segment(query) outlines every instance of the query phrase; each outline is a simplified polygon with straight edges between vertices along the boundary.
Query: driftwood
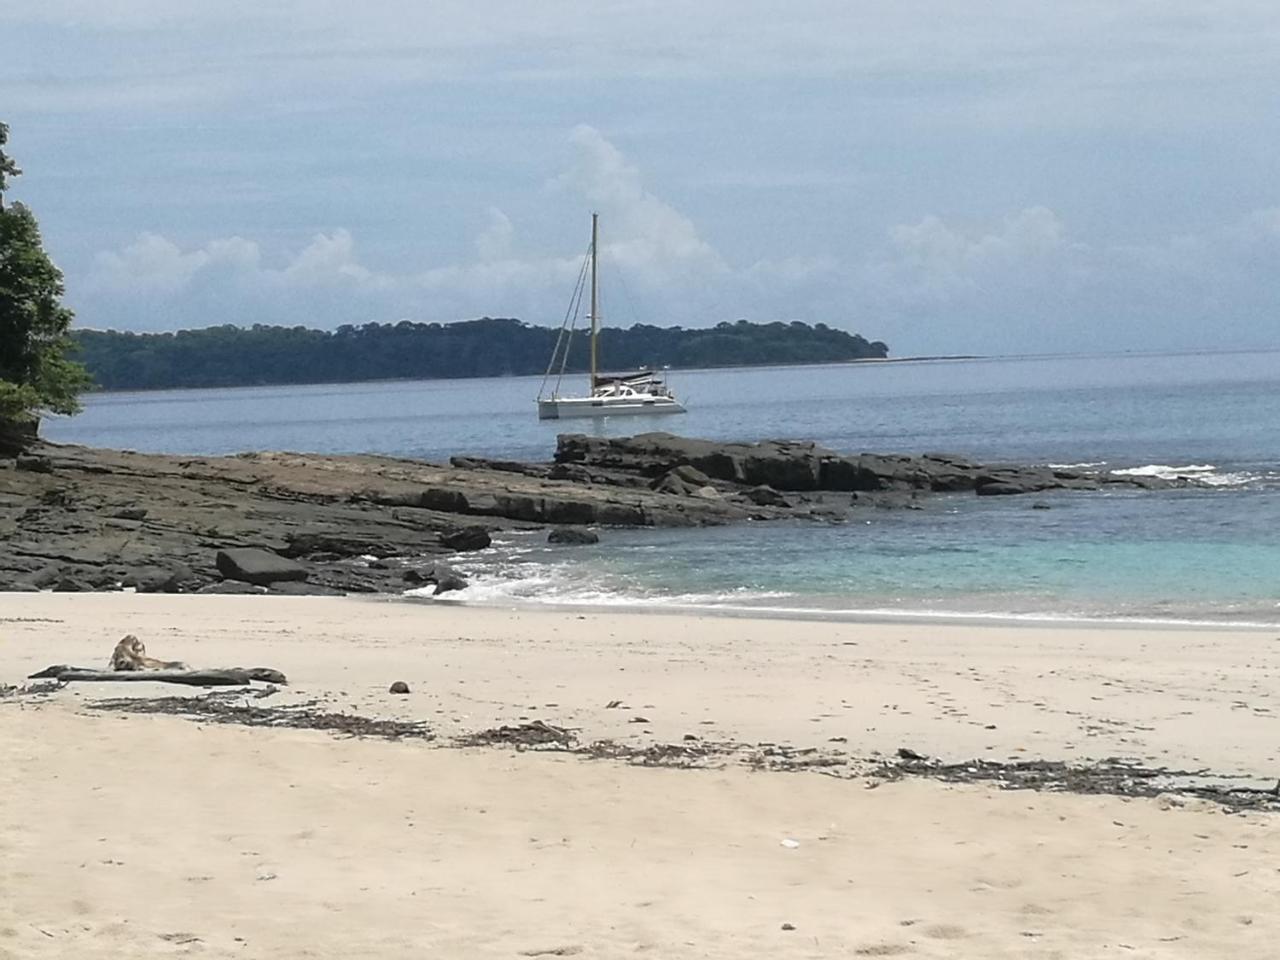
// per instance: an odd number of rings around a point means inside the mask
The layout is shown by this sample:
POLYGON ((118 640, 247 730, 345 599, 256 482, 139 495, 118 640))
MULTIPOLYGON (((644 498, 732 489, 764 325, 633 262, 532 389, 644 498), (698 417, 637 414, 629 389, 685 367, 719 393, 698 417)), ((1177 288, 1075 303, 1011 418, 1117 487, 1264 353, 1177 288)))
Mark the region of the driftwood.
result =
POLYGON ((66 665, 53 665, 31 675, 27 679, 53 679, 64 683, 77 681, 86 682, 162 682, 204 687, 209 686, 243 686, 255 681, 278 684, 288 684, 283 672, 269 668, 233 668, 182 670, 111 670, 107 671, 66 665))

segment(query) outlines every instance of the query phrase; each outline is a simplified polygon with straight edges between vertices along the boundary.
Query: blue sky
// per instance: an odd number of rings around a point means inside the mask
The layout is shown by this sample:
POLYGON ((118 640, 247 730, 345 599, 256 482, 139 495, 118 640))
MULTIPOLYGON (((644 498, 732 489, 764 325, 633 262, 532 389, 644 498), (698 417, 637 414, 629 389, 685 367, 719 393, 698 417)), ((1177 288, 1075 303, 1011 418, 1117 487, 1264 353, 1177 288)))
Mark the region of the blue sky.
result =
POLYGON ((148 331, 235 321, 312 325, 504 315, 554 325, 568 302, 593 208, 602 214, 609 322, 709 325, 723 319, 823 321, 887 341, 895 353, 1280 347, 1280 5, 1249 0, 902 2, 505 2, 378 3, 121 0, 47 0, 35 6, 0 2, 0 118, 11 123, 11 149, 27 172, 13 192, 37 211, 82 325, 148 331))

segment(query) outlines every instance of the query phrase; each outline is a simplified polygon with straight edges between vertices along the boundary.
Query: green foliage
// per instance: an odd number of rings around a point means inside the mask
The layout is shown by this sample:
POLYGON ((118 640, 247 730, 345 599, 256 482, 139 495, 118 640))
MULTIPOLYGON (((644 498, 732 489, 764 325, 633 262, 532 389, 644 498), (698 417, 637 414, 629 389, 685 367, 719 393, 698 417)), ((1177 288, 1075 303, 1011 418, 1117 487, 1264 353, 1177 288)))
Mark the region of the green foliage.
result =
POLYGON ((5 154, 3 149, 8 139, 8 125, 0 121, 0 209, 3 209, 3 195, 6 188, 8 179, 19 176, 21 171, 13 160, 5 154))
MULTIPOLYGON (((2 200, 6 179, 20 173, 12 160, 0 150, 0 420, 27 421, 37 419, 41 412, 74 413, 79 409, 77 395, 91 383, 86 370, 67 355, 75 346, 68 333, 73 314, 59 302, 64 291, 61 274, 44 251, 36 218, 22 203, 4 207, 2 200)), ((7 142, 7 127, 0 123, 0 148, 7 142)))
MULTIPOLYGON (((261 325, 244 328, 228 325, 169 333, 144 334, 82 330, 74 334, 85 362, 98 384, 107 389, 144 389, 475 377, 543 374, 555 343, 558 331, 509 319, 486 318, 449 324, 398 323, 340 327, 334 332, 261 325)), ((637 325, 628 329, 606 328, 600 336, 600 356, 609 369, 622 370, 645 366, 698 367, 834 362, 887 356, 886 346, 821 324, 785 323, 754 324, 742 320, 707 329, 637 325)), ((567 371, 584 372, 589 364, 586 336, 574 336, 567 371)))

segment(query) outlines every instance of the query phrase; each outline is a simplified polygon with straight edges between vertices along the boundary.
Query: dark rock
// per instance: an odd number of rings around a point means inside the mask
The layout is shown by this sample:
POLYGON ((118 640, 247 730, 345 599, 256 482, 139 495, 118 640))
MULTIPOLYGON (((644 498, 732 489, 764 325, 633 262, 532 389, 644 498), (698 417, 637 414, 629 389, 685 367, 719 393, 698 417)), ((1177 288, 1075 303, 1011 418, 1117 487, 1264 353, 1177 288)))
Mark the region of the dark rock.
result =
POLYGON ((15 470, 36 473, 52 474, 53 468, 52 461, 46 456, 21 454, 16 457, 15 464, 15 470))
POLYGON ((459 456, 454 456, 449 459, 452 466, 466 470, 472 470, 483 469, 535 477, 547 477, 551 469, 546 464, 535 464, 521 461, 499 460, 479 457, 459 456))
POLYGON ((646 477, 622 471, 595 469, 572 463, 559 463, 553 465, 547 473, 548 479, 566 481, 582 485, 598 485, 616 487, 643 487, 648 485, 649 481, 646 477))
POLYGON ((467 580, 459 574, 454 573, 440 575, 436 580, 433 595, 438 595, 443 593, 465 589, 469 584, 467 580))
POLYGON ((760 485, 749 489, 744 492, 744 496, 753 503, 760 506, 774 506, 785 507, 791 505, 786 497, 768 485, 760 485))
POLYGON ((272 594, 295 596, 341 596, 345 595, 344 591, 325 584, 294 581, 278 581, 269 585, 268 592, 272 594))
POLYGON ((343 594, 360 593, 393 592, 400 588, 400 578, 389 572, 384 572, 333 566, 312 569, 307 582, 319 586, 326 587, 343 594))
POLYGON ((677 467, 671 472, 687 483, 697 487, 705 486, 711 484, 711 478, 706 474, 690 464, 684 464, 677 467))
POLYGON ((1056 478, 1051 470, 1044 468, 1003 466, 976 473, 975 479, 976 492, 980 495, 1007 495, 1055 489, 1064 486, 1064 482, 1056 478))
POLYGON ((1031 505, 1031 509, 1036 510, 1047 510, 1051 509, 1051 504, 1041 501, 1037 501, 1031 505))
POLYGON ((618 502, 606 502, 601 504, 595 512, 595 522, 602 525, 619 526, 632 526, 659 525, 646 509, 638 505, 618 502))
POLYGON ((976 491, 979 496, 990 496, 1019 495, 1034 492, 1039 488, 1009 481, 1000 481, 994 480, 976 487, 976 491))
POLYGON ((29 577, 29 581, 38 589, 45 589, 53 586, 64 576, 63 572, 60 568, 53 566, 46 566, 36 571, 29 577))
POLYGON ((136 521, 142 521, 147 517, 148 513, 147 508, 132 506, 120 508, 108 514, 110 518, 121 520, 136 521))
POLYGON ((818 462, 822 456, 835 454, 813 444, 771 440, 757 444, 726 443, 680 437, 663 433, 650 433, 628 438, 601 438, 578 434, 559 436, 555 458, 557 463, 575 463, 602 469, 623 469, 656 478, 683 465, 693 467, 709 479, 751 484, 767 483, 779 489, 813 489, 817 486, 818 462))
POLYGON ((678 496, 690 496, 694 488, 673 470, 656 479, 650 486, 656 492, 670 494, 678 496))
POLYGON ((469 500, 461 491, 441 488, 429 488, 420 494, 415 505, 442 512, 462 514, 471 512, 469 500))
POLYGON ((472 498, 472 512, 489 514, 515 520, 538 522, 544 522, 545 502, 542 498, 528 495, 494 494, 489 498, 490 502, 480 505, 480 498, 472 498))
POLYGON ((831 490, 845 492, 918 489, 948 491, 973 489, 979 467, 965 459, 944 453, 919 456, 865 454, 845 457, 811 442, 767 441, 752 444, 719 442, 652 433, 628 438, 606 438, 564 434, 558 441, 556 460, 560 468, 572 465, 585 470, 629 471, 656 478, 652 488, 675 494, 689 495, 677 479, 694 491, 707 483, 698 474, 710 480, 753 486, 767 485, 778 491, 831 490))
POLYGON ((169 567, 145 567, 136 569, 126 574, 121 581, 123 587, 133 587, 138 593, 177 593, 182 589, 183 585, 192 582, 195 578, 191 568, 180 564, 169 567))
POLYGON ((465 577, 446 564, 438 563, 420 570, 411 569, 404 571, 403 578, 405 582, 413 584, 435 584, 433 595, 464 589, 469 585, 465 577))
POLYGON ((65 575, 60 577, 53 586, 53 592, 83 592, 91 590, 91 586, 82 580, 68 575, 65 575))
POLYGON ((490 536, 485 527, 478 525, 472 525, 453 530, 440 536, 440 543, 449 549, 461 552, 482 550, 490 546, 492 541, 490 536))
POLYGON ((216 567, 224 578, 259 585, 268 585, 272 583, 307 580, 308 570, 296 562, 268 551, 255 548, 232 548, 218 551, 215 559, 216 567))
POLYGON ((595 544, 599 542, 599 536, 595 532, 571 527, 560 527, 550 531, 547 539, 548 543, 566 545, 582 545, 595 544))
POLYGON ((364 536, 328 531, 300 531, 286 535, 287 544, 281 551, 282 555, 292 558, 303 557, 313 557, 317 554, 335 557, 348 557, 369 555, 379 557, 394 553, 395 549, 364 536))
POLYGON ((199 594, 228 595, 263 594, 267 592, 266 587, 233 580, 226 580, 210 583, 198 588, 195 592, 199 594))
POLYGON ((548 476, 552 479, 587 484, 594 483, 597 474, 585 467, 575 464, 555 464, 550 470, 548 476))
POLYGON ((597 504, 586 501, 554 498, 545 498, 543 502, 542 512, 536 518, 539 522, 561 524, 576 524, 583 525, 597 522, 598 511, 597 504))
POLYGON ((396 694, 405 695, 410 693, 410 689, 407 683, 403 681, 395 681, 389 688, 389 693, 396 694))

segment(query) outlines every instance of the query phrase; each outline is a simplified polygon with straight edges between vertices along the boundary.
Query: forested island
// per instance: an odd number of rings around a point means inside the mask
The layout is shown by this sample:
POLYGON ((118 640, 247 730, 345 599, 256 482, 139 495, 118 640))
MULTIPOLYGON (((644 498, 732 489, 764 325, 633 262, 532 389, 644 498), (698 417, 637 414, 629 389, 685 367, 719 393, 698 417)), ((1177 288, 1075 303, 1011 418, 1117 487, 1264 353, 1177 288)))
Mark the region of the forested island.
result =
MULTIPOLYGON (((484 318, 446 324, 408 322, 341 326, 333 331, 265 325, 242 327, 230 325, 162 333, 136 333, 80 329, 72 333, 82 361, 100 389, 112 390, 183 388, 528 375, 545 373, 559 330, 505 318, 484 318)), ((598 343, 602 361, 611 371, 649 366, 684 368, 834 362, 887 357, 887 345, 819 323, 752 323, 742 320, 699 329, 645 325, 602 330, 598 343)), ((578 333, 573 339, 567 371, 584 372, 589 364, 587 338, 578 333)))

